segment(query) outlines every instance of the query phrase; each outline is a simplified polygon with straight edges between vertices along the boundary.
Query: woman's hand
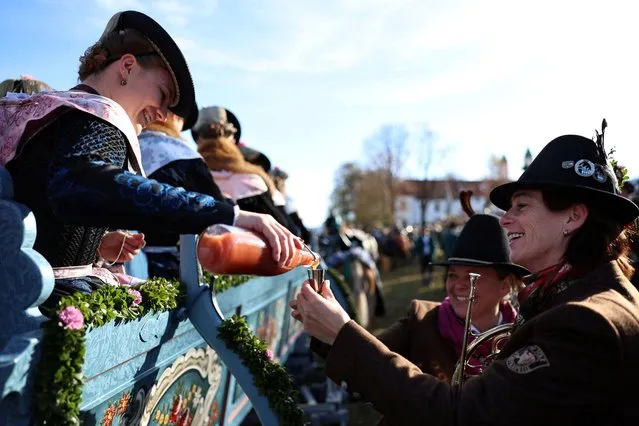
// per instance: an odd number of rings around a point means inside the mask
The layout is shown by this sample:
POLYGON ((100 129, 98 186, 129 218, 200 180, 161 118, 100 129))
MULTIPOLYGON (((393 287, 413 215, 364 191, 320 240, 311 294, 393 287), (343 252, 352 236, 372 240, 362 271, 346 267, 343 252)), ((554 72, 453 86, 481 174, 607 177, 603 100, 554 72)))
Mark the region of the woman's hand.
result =
POLYGON ((98 251, 99 255, 106 261, 115 263, 118 262, 122 263, 132 260, 134 256, 138 254, 145 245, 145 239, 144 234, 139 233, 135 234, 131 234, 118 231, 106 233, 102 238, 98 251))
POLYGON ((293 259, 295 253, 295 249, 302 249, 303 245, 300 239, 293 234, 270 215, 250 212, 240 210, 238 215, 235 220, 234 225, 246 229, 257 232, 264 236, 267 240, 271 248, 273 259, 281 265, 288 265, 293 259))
POLYGON ((314 337, 323 342, 332 345, 343 326, 350 321, 350 317, 342 308, 335 298, 330 288, 330 282, 325 280, 321 295, 316 292, 311 285, 313 281, 306 281, 296 299, 290 302, 289 305, 292 309, 292 317, 303 323, 305 330, 314 337))

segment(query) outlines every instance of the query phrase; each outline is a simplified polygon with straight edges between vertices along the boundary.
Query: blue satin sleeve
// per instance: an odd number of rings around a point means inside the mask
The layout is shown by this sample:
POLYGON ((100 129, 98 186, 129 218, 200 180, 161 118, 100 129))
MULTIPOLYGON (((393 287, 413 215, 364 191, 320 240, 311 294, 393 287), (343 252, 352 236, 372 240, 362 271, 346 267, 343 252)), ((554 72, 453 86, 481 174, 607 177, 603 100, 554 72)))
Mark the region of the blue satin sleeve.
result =
POLYGON ((99 119, 76 116, 75 126, 64 126, 58 140, 58 144, 49 173, 47 196, 57 218, 61 221, 89 226, 101 226, 124 229, 155 229, 180 233, 198 233, 214 223, 231 224, 234 218, 233 206, 207 195, 189 191, 137 175, 123 169, 127 156, 127 146, 125 137, 116 127, 99 119))

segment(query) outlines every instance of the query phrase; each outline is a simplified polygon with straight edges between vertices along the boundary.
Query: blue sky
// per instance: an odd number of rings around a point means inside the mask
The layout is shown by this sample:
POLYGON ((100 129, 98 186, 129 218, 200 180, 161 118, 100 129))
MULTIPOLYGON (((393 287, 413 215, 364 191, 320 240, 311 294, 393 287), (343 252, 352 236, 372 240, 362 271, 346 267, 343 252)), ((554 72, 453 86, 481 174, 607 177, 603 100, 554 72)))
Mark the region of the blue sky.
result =
MULTIPOLYGON (((535 154, 551 139, 566 132, 592 136, 604 116, 608 120, 607 145, 617 147, 617 156, 636 177, 639 173, 636 118, 639 101, 638 6, 629 1, 567 1, 379 0, 182 0, 25 0, 3 4, 3 23, 0 28, 4 59, 0 63, 0 79, 30 74, 61 90, 76 85, 78 58, 98 38, 111 15, 119 10, 134 9, 150 14, 176 38, 192 68, 199 105, 224 105, 239 115, 245 143, 266 153, 274 164, 290 172, 289 191, 295 197, 304 220, 311 226, 318 226, 326 216, 335 169, 344 161, 365 159, 364 141, 385 123, 405 123, 413 128, 426 123, 437 135, 437 146, 444 153, 433 165, 430 176, 453 174, 459 178, 478 179, 487 175, 490 154, 508 156, 511 179, 519 176, 526 147, 535 154)), ((407 172, 419 170, 414 154, 407 172)))

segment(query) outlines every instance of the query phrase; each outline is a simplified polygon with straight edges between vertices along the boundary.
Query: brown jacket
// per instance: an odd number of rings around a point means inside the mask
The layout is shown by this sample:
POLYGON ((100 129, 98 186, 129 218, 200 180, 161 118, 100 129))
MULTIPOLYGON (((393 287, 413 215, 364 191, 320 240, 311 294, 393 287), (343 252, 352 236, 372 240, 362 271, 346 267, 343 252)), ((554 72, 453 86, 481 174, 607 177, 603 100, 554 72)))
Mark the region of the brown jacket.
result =
POLYGON ((352 321, 346 324, 337 336, 326 363, 326 373, 336 382, 346 381, 351 389, 360 393, 395 425, 562 425, 639 425, 639 365, 639 293, 623 275, 616 264, 612 262, 602 265, 557 296, 547 309, 522 325, 514 332, 497 359, 482 375, 468 379, 462 388, 450 385, 422 372, 408 360, 393 352, 352 321))
MULTIPOLYGON (((430 374, 449 383, 453 374, 457 358, 453 345, 442 337, 438 328, 438 322, 439 302, 412 300, 409 306, 406 316, 376 336, 390 351, 400 354, 410 361, 425 373, 430 374)), ((313 338, 310 345, 320 356, 327 358, 331 347, 320 342, 313 338)), ((378 425, 391 425, 386 419, 382 419, 378 425)))
MULTIPOLYGON (((453 345, 441 336, 438 329, 438 320, 439 302, 412 300, 409 306, 406 316, 401 319, 375 337, 391 351, 401 355, 420 368, 422 372, 433 375, 450 383, 457 359, 453 345)), ((323 358, 327 358, 331 347, 320 342, 313 337, 311 344, 312 349, 323 358)))

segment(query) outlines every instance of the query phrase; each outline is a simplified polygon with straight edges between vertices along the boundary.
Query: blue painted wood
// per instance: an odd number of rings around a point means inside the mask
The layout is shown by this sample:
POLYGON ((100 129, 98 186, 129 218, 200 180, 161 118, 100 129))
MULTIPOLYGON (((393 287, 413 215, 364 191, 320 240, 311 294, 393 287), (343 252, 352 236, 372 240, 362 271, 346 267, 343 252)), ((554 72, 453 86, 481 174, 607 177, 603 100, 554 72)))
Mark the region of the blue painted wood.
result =
POLYGON ((146 256, 144 252, 140 251, 133 259, 125 264, 125 270, 128 275, 144 280, 146 280, 149 278, 148 269, 148 261, 146 256))
POLYGON ((0 167, 0 282, 2 286, 2 295, 0 299, 0 419, 3 423, 17 426, 30 424, 31 400, 30 396, 33 380, 32 371, 39 358, 39 344, 42 334, 41 328, 45 320, 37 308, 50 295, 53 288, 53 275, 52 270, 44 258, 33 250, 36 233, 36 225, 34 216, 26 207, 13 201, 13 188, 11 176, 4 167, 0 167))
POLYGON ((25 206, 10 200, 13 194, 11 177, 5 168, 0 167, 0 232, 0 281, 2 285, 2 295, 0 302, 0 348, 12 336, 41 327, 44 320, 37 307, 50 296, 53 288, 53 273, 51 268, 43 257, 33 249, 36 235, 36 228, 35 217, 25 206))
MULTIPOLYGON (((264 425, 278 425, 277 418, 268 405, 268 400, 254 388, 252 377, 237 355, 229 350, 217 337, 217 329, 224 317, 239 312, 248 316, 251 327, 264 339, 282 363, 286 360, 301 329, 298 322, 291 321, 288 301, 294 297, 306 276, 303 267, 277 277, 255 278, 240 286, 228 290, 216 297, 207 285, 200 285, 195 250, 196 236, 183 236, 181 240, 182 254, 182 278, 187 287, 186 307, 170 312, 148 314, 138 320, 122 323, 111 322, 86 334, 85 383, 81 408, 83 424, 100 425, 105 415, 116 415, 116 424, 155 424, 149 416, 163 413, 173 394, 196 395, 178 388, 184 384, 208 383, 198 389, 210 388, 206 410, 199 409, 198 415, 224 418, 224 425, 238 425, 253 406, 264 425), (208 365, 209 375, 203 373, 205 360, 211 360, 208 365)), ((53 272, 45 259, 32 249, 36 230, 35 219, 26 207, 12 201, 11 176, 0 166, 0 281, 3 287, 0 302, 0 425, 9 424, 19 426, 31 424, 32 400, 32 384, 39 356, 40 343, 43 339, 42 326, 47 320, 39 312, 38 307, 51 293, 53 286, 53 272)))
POLYGON ((180 240, 180 262, 181 280, 187 287, 187 311, 190 320, 211 347, 217 352, 224 363, 245 391, 262 424, 269 426, 279 424, 278 418, 269 406, 268 399, 257 390, 253 384, 253 378, 247 367, 243 364, 237 354, 230 350, 217 334, 217 330, 224 318, 209 286, 199 284, 198 265, 196 252, 197 242, 195 235, 181 235, 180 240))

